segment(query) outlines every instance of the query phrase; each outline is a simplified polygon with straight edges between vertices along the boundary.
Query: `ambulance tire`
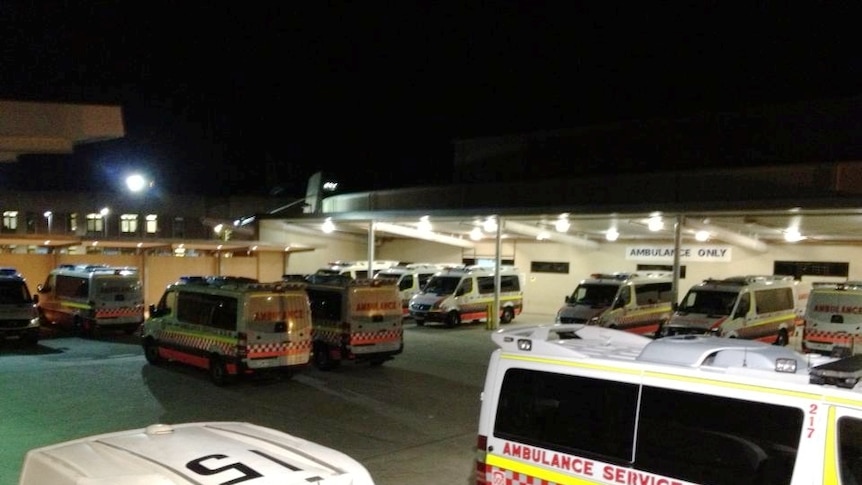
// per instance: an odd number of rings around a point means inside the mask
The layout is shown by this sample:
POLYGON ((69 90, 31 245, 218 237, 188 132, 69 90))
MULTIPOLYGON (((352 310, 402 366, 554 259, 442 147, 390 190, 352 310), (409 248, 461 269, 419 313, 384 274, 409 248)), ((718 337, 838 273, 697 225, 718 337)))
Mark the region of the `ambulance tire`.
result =
POLYGON ((461 322, 461 318, 459 312, 453 311, 448 313, 445 319, 445 323, 446 327, 451 328, 458 326, 461 322))
POLYGON ((209 360, 209 366, 208 371, 210 379, 216 386, 223 386, 229 383, 231 379, 228 373, 226 365, 221 357, 217 355, 212 355, 209 360))
POLYGON ((333 359, 331 355, 331 350, 328 345, 321 343, 316 343, 314 347, 314 364, 316 368, 322 371, 328 371, 333 369, 338 366, 339 361, 333 359))
POLYGON ((162 364, 162 359, 159 353, 159 348, 157 342, 153 338, 149 337, 144 341, 143 348, 144 346, 144 354, 145 358, 149 364, 156 366, 162 364))
POLYGON ((503 309, 500 321, 503 324, 507 324, 513 321, 515 316, 513 308, 507 307, 503 309))
POLYGON ((776 338, 774 345, 779 346, 787 346, 789 343, 789 335, 786 329, 780 329, 776 338))

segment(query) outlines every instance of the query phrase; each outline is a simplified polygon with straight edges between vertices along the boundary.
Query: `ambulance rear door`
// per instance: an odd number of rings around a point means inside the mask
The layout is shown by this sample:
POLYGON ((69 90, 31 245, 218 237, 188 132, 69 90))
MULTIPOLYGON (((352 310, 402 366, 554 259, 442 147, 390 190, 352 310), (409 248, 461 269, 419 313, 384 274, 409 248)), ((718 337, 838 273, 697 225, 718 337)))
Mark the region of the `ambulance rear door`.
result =
POLYGON ((356 285, 351 285, 348 290, 347 299, 347 315, 344 324, 349 326, 351 352, 357 356, 385 352, 395 352, 400 350, 402 345, 402 314, 400 297, 397 285, 381 281, 373 281, 368 284, 356 285))
POLYGON ((853 353, 862 353, 862 290, 854 290, 842 289, 836 286, 828 288, 816 288, 811 292, 805 314, 804 343, 805 349, 826 354, 832 353, 835 346, 851 348, 853 353))
POLYGON ((263 367, 280 367, 308 364, 311 354, 311 319, 308 299, 304 291, 296 292, 268 292, 252 293, 248 296, 244 329, 247 336, 249 365, 254 368, 263 367))

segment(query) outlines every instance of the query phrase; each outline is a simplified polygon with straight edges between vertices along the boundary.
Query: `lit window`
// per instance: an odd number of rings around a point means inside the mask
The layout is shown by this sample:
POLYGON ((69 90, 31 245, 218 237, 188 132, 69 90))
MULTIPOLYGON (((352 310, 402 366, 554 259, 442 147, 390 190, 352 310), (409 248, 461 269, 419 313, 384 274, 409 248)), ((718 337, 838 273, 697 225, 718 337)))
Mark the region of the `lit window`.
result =
POLYGON ((99 213, 89 213, 86 215, 87 225, 87 232, 101 232, 103 229, 103 225, 104 217, 99 213))
POLYGON ((138 228, 138 214, 120 214, 120 229, 122 233, 129 234, 133 234, 137 232, 138 228))
POLYGON ((157 215, 153 214, 147 214, 146 217, 146 230, 147 234, 156 234, 158 229, 158 223, 157 225, 158 220, 157 215))
POLYGON ((18 211, 4 211, 3 216, 3 230, 13 231, 17 229, 18 221, 18 211))

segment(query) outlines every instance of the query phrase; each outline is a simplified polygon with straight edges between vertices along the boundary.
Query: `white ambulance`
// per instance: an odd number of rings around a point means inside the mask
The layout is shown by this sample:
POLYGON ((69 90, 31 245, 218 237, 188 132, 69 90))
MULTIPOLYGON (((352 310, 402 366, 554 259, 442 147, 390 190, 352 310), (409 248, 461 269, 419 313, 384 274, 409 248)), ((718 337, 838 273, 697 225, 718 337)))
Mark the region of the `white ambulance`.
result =
POLYGON ((403 352, 403 319, 399 294, 394 282, 383 280, 353 279, 343 275, 313 275, 307 278, 308 284, 306 289, 310 305, 313 329, 313 363, 319 370, 330 370, 340 365, 341 361, 366 362, 375 367, 403 352))
POLYGON ((4 340, 19 342, 24 345, 33 346, 37 344, 40 336, 40 322, 34 300, 30 292, 25 279, 15 268, 3 267, 0 271, 0 345, 4 340))
POLYGON ((252 283, 228 277, 216 277, 169 285, 158 303, 150 306, 150 318, 141 326, 141 337, 145 358, 152 365, 159 365, 166 361, 175 361, 207 370, 212 381, 217 385, 225 385, 240 376, 276 371, 288 377, 307 366, 311 358, 311 317, 308 298, 303 283, 252 283))
POLYGON ((659 333, 660 336, 710 333, 718 336, 759 340, 786 346, 796 330, 797 320, 800 316, 798 289, 793 277, 778 275, 748 275, 719 279, 709 279, 691 287, 680 302, 668 324, 663 326, 659 333))
MULTIPOLYGON (((496 268, 474 265, 465 267, 447 268, 433 275, 422 290, 411 298, 409 305, 410 315, 417 325, 423 325, 427 322, 442 322, 448 327, 454 327, 463 322, 486 320, 494 309, 496 268)), ((500 271, 500 323, 509 323, 523 311, 523 276, 515 266, 503 266, 500 271)))
POLYGON ((128 334, 135 332, 144 320, 144 306, 142 284, 138 269, 133 267, 116 267, 104 265, 62 265, 50 272, 44 283, 37 285, 36 301, 42 325, 58 327, 86 337, 95 337, 103 330, 121 330, 128 334))
POLYGON ((274 429, 243 422, 199 422, 175 424, 155 424, 144 428, 96 435, 34 449, 26 453, 18 485, 175 485, 258 484, 375 485, 367 469, 355 459, 341 452, 274 429))
POLYGON ((673 285, 672 272, 662 271, 640 271, 632 272, 597 273, 580 282, 571 294, 565 297, 565 304, 557 311, 555 323, 581 323, 625 330, 635 333, 653 336, 662 324, 668 321, 672 312, 673 296, 673 285))
POLYGON ((409 317, 409 302, 412 297, 420 292, 427 282, 434 274, 442 269, 442 265, 430 263, 409 263, 409 264, 393 266, 382 270, 375 274, 374 279, 387 279, 395 282, 398 288, 402 302, 402 312, 405 317, 409 317))
POLYGON ((517 484, 693 485, 769 485, 862 484, 862 359, 859 355, 843 360, 795 352, 791 349, 755 341, 699 335, 672 336, 654 340, 618 330, 578 324, 560 324, 498 331, 491 336, 499 348, 492 353, 482 394, 477 443, 476 483, 480 485, 517 484))
POLYGON ((862 303, 862 281, 848 281, 841 283, 813 283, 808 299, 803 330, 802 345, 803 350, 829 355, 833 353, 862 353, 862 303))

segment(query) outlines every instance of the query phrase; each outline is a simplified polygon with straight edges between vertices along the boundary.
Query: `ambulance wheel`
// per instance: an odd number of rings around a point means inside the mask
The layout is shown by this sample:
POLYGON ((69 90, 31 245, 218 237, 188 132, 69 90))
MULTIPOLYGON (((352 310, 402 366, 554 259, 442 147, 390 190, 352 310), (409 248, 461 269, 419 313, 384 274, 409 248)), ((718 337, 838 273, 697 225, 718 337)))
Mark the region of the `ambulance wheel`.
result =
POLYGON ((456 327, 461 324, 461 320, 460 316, 458 312, 453 311, 448 314, 445 319, 445 325, 450 328, 456 327))
POLYGON ((508 307, 503 309, 501 318, 500 323, 505 324, 512 322, 515 316, 514 314, 514 310, 512 308, 508 307))
POLYGON ((225 364, 221 357, 214 355, 210 357, 208 373, 211 380, 216 386, 224 386, 229 382, 230 378, 225 364))
POLYGON ((786 329, 780 329, 775 341, 773 345, 780 346, 787 346, 789 342, 789 335, 786 329))
POLYGON ((150 337, 145 340, 143 345, 144 349, 144 355, 148 363, 152 365, 159 365, 162 359, 159 354, 159 350, 158 345, 153 338, 150 337))
POLYGON ((326 371, 334 369, 337 364, 337 360, 332 359, 330 347, 325 344, 319 343, 314 346, 314 364, 320 371, 326 371))

